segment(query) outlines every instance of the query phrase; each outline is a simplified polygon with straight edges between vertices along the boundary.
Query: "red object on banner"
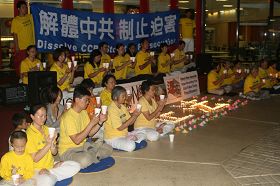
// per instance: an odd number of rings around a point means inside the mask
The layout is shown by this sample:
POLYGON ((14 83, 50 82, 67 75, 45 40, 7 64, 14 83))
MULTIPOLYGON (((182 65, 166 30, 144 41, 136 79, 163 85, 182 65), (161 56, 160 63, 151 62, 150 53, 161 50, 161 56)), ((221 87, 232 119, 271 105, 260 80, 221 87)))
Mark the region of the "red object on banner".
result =
POLYGON ((202 17, 202 4, 201 0, 196 0, 196 12, 195 17, 196 25, 196 29, 195 46, 195 54, 201 54, 202 46, 202 39, 201 41, 202 35, 202 29, 201 25, 202 17))
POLYGON ((140 8, 139 12, 142 13, 148 13, 149 11, 149 0, 140 0, 140 8))
POLYGON ((114 13, 114 0, 103 0, 103 12, 106 13, 114 13))
POLYGON ((64 9, 73 10, 74 8, 73 4, 73 0, 62 0, 61 3, 61 7, 64 9))
POLYGON ((170 10, 174 10, 178 9, 178 0, 170 0, 170 10))

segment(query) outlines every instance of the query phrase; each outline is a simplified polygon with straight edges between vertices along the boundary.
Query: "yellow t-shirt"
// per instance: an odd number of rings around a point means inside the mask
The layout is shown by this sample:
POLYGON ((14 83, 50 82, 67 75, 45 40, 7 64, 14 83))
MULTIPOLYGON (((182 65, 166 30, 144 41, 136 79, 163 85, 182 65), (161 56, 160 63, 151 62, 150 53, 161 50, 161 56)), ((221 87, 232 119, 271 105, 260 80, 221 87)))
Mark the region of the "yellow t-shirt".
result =
MULTIPOLYGON (((144 113, 141 113, 137 118, 134 125, 135 128, 155 128, 156 123, 156 119, 154 118, 149 121, 147 120, 143 114, 144 113)), ((141 110, 141 112, 147 112, 148 111, 150 113, 154 112, 157 108, 158 105, 157 104, 153 98, 152 101, 152 105, 150 105, 148 101, 142 96, 139 100, 139 104, 142 105, 141 110)))
POLYGON ((169 73, 170 71, 170 65, 164 67, 161 65, 166 65, 166 63, 170 61, 170 58, 169 54, 165 54, 161 53, 160 54, 158 57, 158 72, 161 73, 169 73))
MULTIPOLYGON (((240 75, 237 79, 237 76, 235 75, 233 76, 232 77, 232 82, 233 84, 237 83, 243 79, 242 75, 241 77, 240 75)), ((239 69, 234 68, 233 71, 233 73, 237 73, 237 70, 239 69)), ((243 72, 243 69, 240 70, 243 72)), ((239 73, 238 72, 238 74, 239 74, 239 73)))
POLYGON ((103 63, 110 63, 111 61, 111 57, 107 54, 105 54, 101 56, 100 68, 103 67, 103 63))
MULTIPOLYGON (((90 77, 89 76, 89 75, 99 70, 97 69, 99 68, 94 68, 88 61, 84 66, 84 77, 85 79, 90 77)), ((104 72, 100 72, 99 74, 98 72, 98 75, 90 79, 97 85, 100 84, 103 78, 104 72)))
POLYGON ((101 91, 100 96, 102 105, 110 106, 109 105, 111 104, 112 100, 111 96, 111 92, 110 92, 105 88, 101 91))
POLYGON ((142 70, 138 67, 144 64, 145 63, 147 62, 145 60, 149 57, 150 57, 149 53, 147 52, 139 51, 136 56, 136 60, 135 71, 136 77, 137 75, 146 74, 152 74, 151 68, 151 64, 150 63, 147 67, 142 70))
POLYGON ((74 148, 82 146, 86 142, 85 138, 81 143, 77 145, 71 140, 70 136, 74 135, 81 132, 82 131, 86 128, 90 121, 89 117, 86 110, 83 110, 79 113, 76 112, 71 108, 68 110, 62 115, 60 123, 60 129, 59 148, 59 155, 61 155, 68 150, 72 148, 74 148))
POLYGON ((244 83, 244 94, 246 94, 253 91, 253 92, 257 92, 260 90, 258 89, 252 89, 250 88, 254 86, 259 83, 260 83, 261 79, 260 81, 260 78, 257 76, 255 79, 251 74, 247 76, 244 83))
MULTIPOLYGON (((177 48, 174 52, 174 61, 182 60, 185 56, 185 52, 183 50, 181 51, 178 49, 177 48)), ((175 65, 172 65, 172 71, 179 70, 181 70, 184 66, 184 61, 181 62, 175 65)))
MULTIPOLYGON (((233 82, 233 80, 235 76, 231 76, 230 78, 225 78, 222 84, 222 86, 227 85, 231 85, 233 82)), ((223 67, 222 67, 219 72, 220 77, 222 75, 224 70, 227 70, 223 67)), ((228 69, 227 71, 227 75, 230 75, 234 73, 231 69, 228 69)))
MULTIPOLYGON (((272 75, 273 78, 276 78, 276 74, 278 74, 278 71, 270 66, 267 71, 268 71, 269 75, 272 75)), ((273 86, 277 84, 278 82, 276 79, 271 81, 271 86, 273 86)))
POLYGON ((122 79, 126 79, 127 72, 128 66, 127 64, 123 69, 122 69, 118 71, 116 69, 117 66, 121 66, 122 65, 128 61, 129 61, 129 57, 127 60, 127 58, 123 56, 119 56, 119 55, 115 57, 113 61, 113 68, 115 69, 115 73, 114 74, 117 80, 122 79))
MULTIPOLYGON (((23 73, 29 72, 31 68, 33 68, 37 66, 37 63, 41 64, 40 65, 40 70, 43 70, 43 67, 40 60, 36 59, 32 62, 28 57, 26 58, 21 62, 20 67, 20 71, 21 75, 23 73)), ((28 76, 23 76, 22 80, 24 84, 28 84, 28 76)))
POLYGON ((116 102, 112 102, 108 108, 108 118, 104 126, 105 127, 104 134, 104 138, 107 139, 111 139, 120 137, 124 137, 127 135, 128 131, 127 129, 121 130, 123 131, 118 130, 119 127, 130 118, 130 115, 127 109, 124 105, 121 105, 121 109, 120 107, 119 109, 115 103, 116 102))
POLYGON ((221 84, 215 85, 214 82, 218 80, 220 77, 220 75, 214 70, 213 70, 208 73, 207 82, 207 88, 208 92, 210 90, 215 90, 220 88, 221 86, 221 84))
POLYGON ((12 172, 11 174, 12 167, 15 167, 17 170, 17 174, 18 174, 22 175, 25 180, 32 178, 34 174, 34 165, 32 157, 27 153, 26 152, 22 155, 18 155, 13 151, 9 151, 1 158, 0 171, 0 175, 3 179, 7 180, 11 180, 12 172))
MULTIPOLYGON (((43 148, 46 144, 46 139, 44 138, 47 138, 49 134, 47 126, 42 126, 44 133, 43 135, 39 130, 38 130, 35 128, 33 124, 26 130, 27 138, 26 151, 30 154, 36 153, 37 152, 43 148)), ((53 168, 54 163, 54 159, 50 150, 48 150, 48 151, 42 159, 38 162, 34 162, 34 165, 35 169, 39 170, 44 168, 49 169, 53 168)))
MULTIPOLYGON (((127 74, 131 73, 135 73, 135 71, 133 67, 132 69, 132 65, 129 65, 127 69, 127 74)), ((126 55, 125 53, 125 58, 126 60, 130 60, 130 56, 131 57, 128 53, 126 55)))
MULTIPOLYGON (((66 69, 67 71, 68 66, 65 64, 64 63, 62 68, 61 68, 56 64, 58 63, 54 63, 50 69, 50 71, 58 72, 57 73, 57 83, 65 74, 66 69)), ((69 74, 67 78, 61 86, 57 85, 62 91, 66 89, 70 88, 70 79, 71 75, 69 74)))
POLYGON ((181 18, 179 23, 181 26, 182 37, 185 38, 193 38, 193 29, 194 29, 196 25, 195 26, 195 21, 189 18, 181 18))
POLYGON ((15 17, 12 21, 11 28, 11 33, 13 33, 17 34, 19 48, 20 50, 24 50, 30 45, 35 45, 34 28, 33 18, 31 14, 28 14, 22 17, 20 16, 15 17))
POLYGON ((263 88, 272 88, 271 82, 269 78, 268 80, 269 77, 268 70, 261 68, 259 68, 259 74, 258 75, 260 79, 266 78, 265 86, 264 84, 262 87, 263 88))

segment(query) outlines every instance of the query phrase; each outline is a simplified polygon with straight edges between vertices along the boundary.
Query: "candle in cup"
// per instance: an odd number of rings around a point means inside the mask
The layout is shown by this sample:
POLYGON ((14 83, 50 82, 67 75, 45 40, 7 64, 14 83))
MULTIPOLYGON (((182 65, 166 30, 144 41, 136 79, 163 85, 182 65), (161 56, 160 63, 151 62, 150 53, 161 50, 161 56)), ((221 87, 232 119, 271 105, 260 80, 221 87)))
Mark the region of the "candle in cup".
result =
POLYGON ((130 60, 133 62, 135 62, 135 57, 130 57, 130 60))
POLYGON ((54 137, 55 132, 55 128, 49 127, 48 129, 49 133, 49 137, 52 138, 54 137))
POLYGON ((16 175, 12 175, 13 184, 16 186, 20 184, 20 175, 18 174, 14 174, 16 175))
POLYGON ((175 55, 175 53, 171 53, 171 57, 172 59, 175 55))
POLYGON ((43 68, 46 69, 46 62, 41 63, 43 64, 43 68))
POLYGON ((160 100, 163 100, 165 97, 165 95, 160 95, 160 100))
POLYGON ((72 62, 67 62, 67 63, 69 70, 72 66, 72 62))
POLYGON ((131 94, 131 90, 126 90, 127 95, 130 96, 131 94))
POLYGON ((74 68, 75 67, 77 66, 77 61, 73 61, 74 68))
POLYGON ((74 61, 75 61, 75 56, 71 56, 71 60, 74 61))
POLYGON ((100 97, 96 97, 96 103, 99 104, 100 104, 100 99, 101 101, 100 97))
POLYGON ((99 108, 95 108, 95 116, 98 117, 101 111, 101 109, 99 108))
POLYGON ((150 53, 151 56, 154 56, 155 53, 152 51, 150 53))
POLYGON ((36 64, 37 68, 40 68, 40 63, 38 63, 36 64))

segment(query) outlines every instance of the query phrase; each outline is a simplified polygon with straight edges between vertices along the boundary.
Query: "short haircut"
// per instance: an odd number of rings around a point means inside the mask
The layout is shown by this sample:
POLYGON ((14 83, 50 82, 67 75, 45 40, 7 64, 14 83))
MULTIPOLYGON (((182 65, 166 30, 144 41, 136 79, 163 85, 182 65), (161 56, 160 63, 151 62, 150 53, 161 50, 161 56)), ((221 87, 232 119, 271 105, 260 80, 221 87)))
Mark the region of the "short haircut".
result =
POLYGON ((185 41, 181 40, 179 41, 179 45, 180 45, 184 44, 185 46, 185 41))
POLYGON ((82 86, 86 88, 86 89, 95 88, 95 85, 93 81, 89 78, 86 78, 88 79, 84 79, 81 83, 80 86, 82 86))
POLYGON ((58 61, 58 60, 60 56, 60 55, 64 53, 64 50, 60 48, 58 48, 54 50, 53 55, 53 59, 54 61, 58 61))
POLYGON ((160 46, 160 52, 164 51, 161 49, 164 47, 168 47, 167 43, 161 43, 160 46))
POLYGON ((126 93, 126 89, 121 86, 117 86, 113 88, 115 89, 112 90, 112 95, 111 96, 112 100, 116 100, 122 93, 126 93))
POLYGON ((16 7, 17 5, 17 9, 20 9, 22 5, 26 5, 27 7, 27 3, 25 1, 21 0, 22 1, 18 1, 16 7))
POLYGON ((64 46, 60 47, 64 52, 70 52, 69 48, 64 46))
POLYGON ((91 96, 91 93, 88 91, 89 90, 84 87, 79 85, 79 86, 76 87, 74 91, 73 98, 74 102, 75 100, 75 98, 79 98, 80 99, 85 96, 91 96))
POLYGON ((141 46, 145 41, 148 41, 149 42, 148 38, 142 38, 140 41, 141 46))
POLYGON ((143 81, 141 85, 141 88, 140 88, 143 95, 148 91, 149 91, 151 86, 155 85, 155 83, 151 80, 145 80, 147 81, 143 81))
POLYGON ((29 45, 26 50, 28 51, 33 48, 37 49, 35 45, 29 45))
POLYGON ((128 49, 133 46, 137 47, 136 46, 136 44, 134 43, 129 43, 127 46, 128 49))
POLYGON ((62 92, 59 87, 55 86, 52 86, 48 88, 47 91, 47 102, 52 104, 53 103, 54 103, 59 95, 60 92, 62 97, 62 92))
POLYGON ((30 110, 30 114, 35 115, 38 110, 42 108, 45 108, 47 110, 46 106, 43 104, 39 104, 31 106, 30 110))
POLYGON ((116 80, 115 76, 111 74, 108 74, 104 76, 102 80, 102 87, 105 87, 108 82, 109 79, 112 78, 116 81, 116 80))
POLYGON ((101 42, 98 44, 98 48, 101 49, 104 45, 108 45, 108 43, 106 42, 101 42))
POLYGON ((25 139, 27 142, 27 134, 25 132, 21 131, 15 131, 11 133, 10 138, 10 143, 13 144, 14 140, 17 139, 25 139))
POLYGON ((17 128, 17 126, 22 125, 24 120, 26 120, 26 115, 23 113, 15 113, 12 117, 12 123, 15 128, 17 128))

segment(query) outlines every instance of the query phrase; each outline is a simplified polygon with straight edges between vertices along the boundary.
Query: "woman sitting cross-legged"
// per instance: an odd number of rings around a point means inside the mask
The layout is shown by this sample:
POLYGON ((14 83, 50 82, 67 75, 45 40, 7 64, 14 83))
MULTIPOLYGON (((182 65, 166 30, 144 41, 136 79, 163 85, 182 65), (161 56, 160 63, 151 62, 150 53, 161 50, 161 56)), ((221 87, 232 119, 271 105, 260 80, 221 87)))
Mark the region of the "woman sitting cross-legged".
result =
POLYGON ((156 87, 152 81, 148 80, 149 81, 144 81, 141 86, 141 91, 143 96, 140 98, 138 103, 142 106, 141 111, 141 113, 136 120, 134 126, 136 135, 137 134, 141 134, 145 136, 145 139, 147 139, 150 141, 154 141, 158 140, 159 136, 160 135, 164 135, 170 132, 174 129, 174 124, 157 124, 156 119, 160 114, 160 113, 164 107, 166 102, 166 98, 165 100, 161 100, 157 103, 156 104, 155 97, 156 87))
POLYGON ((144 137, 140 135, 132 134, 128 134, 128 126, 132 125, 140 114, 140 111, 136 109, 131 116, 127 109, 123 104, 124 104, 127 96, 126 91, 127 90, 120 86, 116 86, 112 91, 112 102, 109 106, 108 109, 108 119, 105 124, 105 130, 104 134, 105 138, 105 142, 112 146, 114 148, 120 150, 128 151, 130 152, 134 150, 135 150, 136 144, 136 143, 140 143, 143 139, 144 137))

